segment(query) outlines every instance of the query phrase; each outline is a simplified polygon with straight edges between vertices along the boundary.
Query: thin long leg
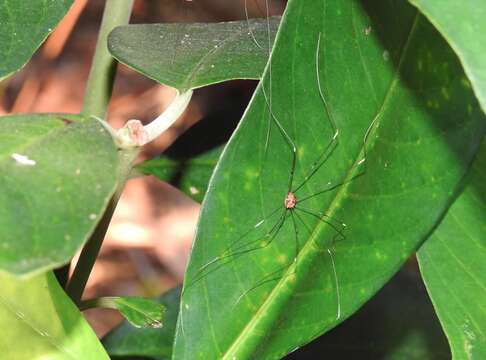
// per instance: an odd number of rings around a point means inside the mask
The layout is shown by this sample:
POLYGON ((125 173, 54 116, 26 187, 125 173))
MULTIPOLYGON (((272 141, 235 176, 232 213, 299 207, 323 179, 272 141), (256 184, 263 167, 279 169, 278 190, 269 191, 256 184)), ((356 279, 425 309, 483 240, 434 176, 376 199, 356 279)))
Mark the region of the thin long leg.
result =
MULTIPOLYGON (((293 211, 289 210, 292 220, 294 231, 295 239, 295 254, 293 260, 287 264, 270 273, 265 276, 263 280, 259 282, 254 286, 247 290, 239 296, 237 300, 234 305, 236 306, 244 297, 252 291, 270 282, 277 281, 281 279, 282 275, 278 276, 274 276, 283 272, 287 269, 293 264, 296 263, 300 249, 299 242, 298 234, 299 234, 297 225, 294 216, 293 211)), ((295 273, 295 268, 292 274, 287 274, 284 276, 290 276, 295 273)))
POLYGON ((300 247, 298 237, 298 227, 297 227, 294 215, 294 211, 292 209, 290 212, 294 229, 295 239, 295 253, 294 262, 296 262, 300 249, 300 247))
MULTIPOLYGON (((245 0, 244 3, 245 13, 247 24, 247 28, 248 26, 249 33, 252 38, 253 42, 257 45, 258 48, 262 49, 262 47, 257 40, 250 25, 248 7, 248 0, 245 0)), ((268 15, 267 16, 268 18, 268 15)))
POLYGON ((338 137, 339 131, 331 110, 329 105, 326 100, 321 84, 320 77, 320 64, 319 66, 320 58, 320 51, 321 37, 321 33, 319 33, 317 46, 315 58, 316 66, 317 82, 319 94, 322 101, 328 117, 330 123, 333 130, 333 139, 338 137))
POLYGON ((358 175, 346 181, 344 181, 334 184, 330 183, 327 187, 312 194, 303 198, 299 198, 299 203, 302 203, 316 196, 332 191, 345 184, 352 181, 353 180, 357 177, 361 175, 362 174, 358 174, 358 175))
MULTIPOLYGON (((275 209, 266 217, 258 222, 252 227, 235 240, 230 243, 228 247, 224 250, 223 254, 224 254, 230 251, 238 244, 245 240, 246 237, 250 234, 268 221, 280 210, 281 210, 281 207, 279 207, 275 209)), ((269 232, 270 234, 273 230, 273 227, 269 232)))
MULTIPOLYGON (((265 89, 264 79, 262 77, 262 90, 265 96, 266 101, 271 114, 272 112, 272 62, 271 58, 272 46, 270 36, 270 29, 269 10, 269 6, 268 1, 270 0, 265 0, 265 7, 267 23, 268 57, 268 67, 269 81, 270 85, 269 90, 270 96, 268 101, 267 99, 265 89)), ((264 152, 265 160, 266 158, 269 145, 272 121, 269 121, 267 129, 264 152)))
POLYGON ((239 255, 245 253, 264 248, 270 245, 273 240, 278 233, 288 215, 286 210, 283 211, 276 224, 272 227, 270 231, 268 232, 262 237, 239 246, 239 247, 231 249, 231 253, 226 256, 234 256, 236 251, 239 255), (259 246, 247 248, 261 241, 263 244, 259 246), (260 240, 264 239, 263 242, 260 240))
POLYGON ((337 137, 333 137, 326 147, 323 152, 318 158, 311 166, 310 170, 299 185, 292 190, 292 192, 297 193, 305 184, 323 165, 330 157, 336 148, 337 146, 337 137))
MULTIPOLYGON (((340 289, 337 271, 335 263, 334 256, 330 248, 326 249, 330 257, 332 269, 333 269, 333 274, 336 290, 336 300, 337 304, 336 315, 336 320, 340 319, 341 315, 341 302, 340 289)), ((300 221, 301 221, 304 226, 309 232, 310 235, 312 232, 310 228, 299 215, 297 212, 295 214, 300 221)))
MULTIPOLYGON (((364 169, 357 174, 353 175, 349 178, 344 180, 330 188, 329 187, 319 191, 313 195, 318 195, 334 189, 339 186, 347 184, 366 173, 367 146, 368 139, 383 111, 382 107, 375 116, 367 129, 363 138, 362 156, 361 156, 356 160, 351 168, 348 172, 349 174, 353 174, 357 168, 364 164, 364 169)), ((322 100, 325 105, 327 111, 329 116, 331 114, 327 105, 322 88, 320 84, 320 79, 318 75, 318 82, 319 92, 322 100)), ((331 116, 329 118, 335 131, 335 137, 337 137, 339 133, 334 120, 331 116)), ((319 51, 316 58, 319 59, 319 51)), ((310 199, 312 196, 310 196, 304 199, 310 199)), ((321 35, 319 35, 319 45, 321 35)), ((317 67, 319 63, 317 59, 317 67)), ((299 200, 303 202, 303 199, 299 200)))
MULTIPOLYGON (((226 250, 221 254, 199 268, 196 273, 185 287, 186 289, 192 286, 204 278, 224 265, 223 261, 230 258, 236 259, 250 252, 260 249, 262 249, 270 245, 278 234, 284 223, 286 216, 286 211, 284 211, 282 215, 275 224, 264 236, 240 246, 230 252, 226 250), (262 238, 269 238, 261 245, 250 248, 244 249, 245 248, 259 242, 261 242, 262 238)), ((245 236, 257 227, 254 227, 248 232, 244 234, 245 236)))
POLYGON ((320 212, 316 213, 311 210, 304 208, 300 206, 297 206, 294 208, 308 214, 329 225, 336 231, 339 236, 340 240, 344 239, 345 238, 344 233, 345 227, 346 229, 346 225, 345 223, 326 214, 320 212), (339 224, 340 228, 338 228, 334 223, 330 222, 333 221, 339 224), (323 219, 326 218, 330 220, 328 221, 323 219))
POLYGON ((303 187, 307 180, 312 177, 327 160, 331 156, 337 145, 338 135, 339 137, 339 131, 331 110, 325 98, 321 83, 320 76, 320 55, 321 33, 319 33, 317 46, 316 51, 315 59, 316 71, 316 75, 319 95, 324 107, 333 132, 333 135, 322 154, 315 160, 311 166, 309 173, 305 176, 303 181, 293 190, 294 193, 303 187))
POLYGON ((295 172, 297 157, 297 148, 295 144, 291 138, 285 130, 280 122, 275 115, 271 107, 271 103, 270 103, 265 90, 262 85, 262 91, 268 106, 271 117, 276 125, 292 153, 292 160, 290 170, 288 185, 288 193, 292 190, 294 176, 295 172))

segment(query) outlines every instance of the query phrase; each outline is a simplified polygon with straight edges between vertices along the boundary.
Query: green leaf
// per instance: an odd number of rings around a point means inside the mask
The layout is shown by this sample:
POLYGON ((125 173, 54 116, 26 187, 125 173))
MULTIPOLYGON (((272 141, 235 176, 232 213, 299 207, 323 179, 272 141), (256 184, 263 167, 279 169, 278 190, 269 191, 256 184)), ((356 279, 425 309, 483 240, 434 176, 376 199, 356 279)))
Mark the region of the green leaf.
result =
POLYGON ((180 288, 176 288, 159 297, 157 301, 168 309, 167 310, 163 328, 157 329, 149 329, 151 328, 139 329, 135 328, 126 321, 106 335, 103 340, 103 344, 108 352, 112 356, 122 356, 131 355, 170 358, 173 349, 172 348, 175 331, 180 298, 180 288))
POLYGON ((240 21, 206 24, 151 24, 131 25, 119 27, 111 32, 108 39, 108 46, 111 53, 117 60, 131 67, 152 79, 175 88, 182 92, 187 90, 234 79, 259 79, 263 72, 268 56, 268 23, 270 27, 270 37, 272 42, 278 27, 280 18, 274 17, 269 19, 269 23, 264 19, 252 19, 248 21, 240 21))
POLYGON ((149 299, 141 297, 104 297, 99 299, 87 300, 81 304, 81 308, 102 307, 109 308, 117 310, 134 326, 138 328, 162 328, 165 316, 166 308, 163 306, 149 299))
POLYGON ((111 137, 98 120, 90 119, 80 121, 81 116, 39 114, 39 115, 0 116, 0 205, 0 268, 14 274, 24 274, 48 270, 68 262, 77 250, 89 237, 103 213, 108 202, 116 188, 119 165, 118 152, 111 137))
POLYGON ((333 359, 351 359, 416 360, 441 360, 450 358, 450 352, 447 342, 421 279, 415 273, 415 269, 410 272, 409 268, 401 271, 389 282, 367 303, 355 314, 345 322, 308 345, 298 350, 295 355, 290 355, 287 360, 309 358, 314 358, 316 354, 326 354, 326 358, 333 359))
POLYGON ((22 67, 28 62, 32 55, 67 12, 72 4, 73 0, 28 1, 8 0, 0 0, 0 81, 22 67))
POLYGON ((483 141, 479 155, 473 165, 466 187, 462 193, 456 200, 438 227, 427 242, 419 249, 418 256, 422 275, 440 320, 450 342, 454 359, 479 359, 486 358, 486 310, 484 306, 486 297, 486 165, 486 141, 483 141))
POLYGON ((157 176, 160 180, 168 182, 180 189, 183 192, 196 201, 201 202, 206 192, 210 177, 217 162, 221 154, 223 147, 218 147, 189 159, 173 159, 169 156, 163 155, 157 158, 139 164, 136 169, 147 175, 157 176))
POLYGON ((52 273, 42 274, 23 281, 0 272, 0 281, 2 288, 0 295, 0 327, 3 331, 0 340, 1 358, 6 359, 48 359, 52 360, 69 359, 109 359, 98 339, 77 308, 63 291, 52 273))
POLYGON ((466 79, 457 57, 430 23, 405 1, 362 3, 358 1, 290 0, 272 53, 272 62, 246 114, 222 155, 206 195, 186 276, 173 358, 249 358, 253 356, 268 359, 279 358, 335 326, 353 313, 390 279, 438 222, 450 203, 453 192, 469 166, 484 133, 486 121, 472 91, 464 84, 466 79), (284 210, 284 203, 289 187, 293 161, 290 140, 296 144, 297 156, 291 190, 296 192, 298 210, 284 210), (327 154, 325 150, 333 137, 332 118, 340 133, 327 154), (269 103, 275 119, 269 116, 269 103))
POLYGON ((484 112, 486 112, 486 36, 483 35, 486 33, 486 3, 482 0, 470 0, 466 2, 453 0, 408 0, 413 4, 418 7, 431 22, 437 28, 457 54, 462 63, 484 112))

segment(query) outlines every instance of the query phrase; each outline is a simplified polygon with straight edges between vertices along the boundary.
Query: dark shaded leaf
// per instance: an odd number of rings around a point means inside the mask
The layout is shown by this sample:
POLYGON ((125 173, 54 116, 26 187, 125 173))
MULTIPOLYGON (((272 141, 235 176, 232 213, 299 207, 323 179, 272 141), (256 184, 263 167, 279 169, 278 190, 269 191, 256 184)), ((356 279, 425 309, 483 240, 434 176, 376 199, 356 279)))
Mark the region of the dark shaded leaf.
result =
POLYGON ((419 8, 442 34, 460 58, 474 90, 482 106, 483 111, 486 112, 486 36, 483 35, 486 33, 486 3, 482 0, 459 1, 451 0, 408 0, 413 4, 419 8))
POLYGON ((486 310, 484 306, 486 298, 486 147, 486 141, 483 141, 482 147, 473 165, 467 181, 467 186, 451 207, 445 217, 427 242, 419 249, 418 256, 422 275, 439 317, 450 343, 454 359, 479 359, 486 358, 486 310))
POLYGON ((196 201, 201 202, 204 198, 211 175, 221 154, 223 147, 219 147, 186 160, 173 159, 165 155, 159 157, 139 164, 136 169, 147 175, 152 175, 157 177, 161 180, 171 183, 196 201))
POLYGON ((342 324, 286 358, 288 360, 310 359, 319 354, 325 354, 326 358, 336 359, 424 360, 442 360, 450 358, 450 352, 447 342, 421 279, 416 275, 415 271, 402 270, 353 316, 342 324))

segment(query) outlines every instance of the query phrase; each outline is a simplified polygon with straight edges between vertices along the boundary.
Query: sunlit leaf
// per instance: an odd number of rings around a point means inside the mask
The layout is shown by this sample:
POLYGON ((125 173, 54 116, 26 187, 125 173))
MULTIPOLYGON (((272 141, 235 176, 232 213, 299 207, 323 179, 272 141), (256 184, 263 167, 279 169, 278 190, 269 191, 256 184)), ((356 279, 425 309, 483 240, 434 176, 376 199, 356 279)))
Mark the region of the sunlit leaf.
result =
POLYGON ((72 4, 73 0, 26 1, 11 0, 0 0, 0 81, 26 64, 36 50, 67 12, 72 4))
POLYGON ((63 360, 68 359, 91 360, 109 359, 98 339, 79 311, 60 287, 52 273, 42 274, 26 280, 22 280, 0 272, 0 283, 2 288, 0 292, 0 326, 2 333, 0 339, 1 359, 36 359, 63 360))
POLYGON ((165 318, 163 327, 158 329, 148 328, 141 329, 133 327, 130 323, 126 321, 121 325, 110 332, 103 340, 103 344, 111 356, 123 356, 130 355, 170 358, 172 352, 172 348, 176 325, 177 315, 179 310, 180 288, 176 288, 159 297, 158 302, 168 309, 165 318))
POLYGON ((259 79, 263 72, 268 56, 268 24, 270 28, 270 43, 272 43, 281 18, 275 17, 268 19, 252 19, 248 21, 240 21, 206 24, 152 24, 130 25, 116 28, 110 35, 108 41, 109 50, 116 59, 140 72, 148 77, 182 91, 234 79, 259 79))
POLYGON ((52 269, 67 262, 89 237, 102 215, 117 185, 119 166, 119 154, 111 137, 99 121, 92 119, 83 120, 80 116, 39 114, 0 117, 0 225, 0 269, 17 274, 23 274, 52 269))
POLYGON ((450 204, 455 189, 468 168, 483 136, 486 122, 455 54, 432 25, 405 1, 383 2, 291 0, 288 4, 264 82, 222 156, 206 195, 186 276, 174 352, 174 358, 248 358, 257 355, 261 358, 279 358, 332 328, 352 314, 389 280, 438 223, 450 204), (296 193, 298 209, 285 210, 284 201, 290 189, 296 193), (333 136, 332 119, 340 133, 326 155, 325 150, 333 136), (295 173, 292 177, 293 162, 291 141, 297 149, 295 173))

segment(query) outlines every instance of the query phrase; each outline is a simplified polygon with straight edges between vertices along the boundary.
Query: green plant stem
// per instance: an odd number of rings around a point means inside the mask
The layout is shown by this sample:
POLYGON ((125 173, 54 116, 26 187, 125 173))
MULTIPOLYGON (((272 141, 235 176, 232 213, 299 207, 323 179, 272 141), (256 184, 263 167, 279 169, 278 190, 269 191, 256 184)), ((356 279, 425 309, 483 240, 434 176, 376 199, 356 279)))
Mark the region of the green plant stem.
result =
POLYGON ((89 240, 83 248, 75 268, 73 274, 66 287, 66 292, 76 304, 79 304, 90 274, 100 250, 102 244, 121 192, 122 188, 112 198, 103 216, 89 240))
MULTIPOLYGON (((132 10, 133 0, 107 0, 104 11, 92 66, 90 72, 86 89, 82 112, 86 114, 104 118, 106 113, 109 100, 111 96, 115 72, 115 61, 108 52, 107 45, 107 38, 110 31, 117 26, 127 24, 132 10)), ((107 207, 102 219, 97 225, 94 232, 82 250, 72 276, 66 287, 66 291, 75 303, 79 304, 90 274, 97 257, 117 203, 133 160, 137 152, 126 152, 119 155, 122 166, 119 176, 121 180, 115 193, 107 207)))
POLYGON ((132 149, 120 152, 120 160, 121 167, 118 175, 119 183, 116 191, 109 203, 103 217, 97 225, 92 235, 84 247, 81 253, 70 280, 66 288, 66 292, 76 304, 80 304, 81 298, 92 269, 97 257, 105 236, 113 214, 129 174, 132 168, 133 162, 138 154, 138 149, 132 149))
POLYGON ((118 310, 118 306, 116 305, 115 300, 119 298, 115 297, 100 297, 98 298, 90 299, 82 301, 79 304, 79 309, 82 311, 89 309, 96 308, 106 308, 118 310))
POLYGON ((116 68, 116 62, 109 53, 107 46, 107 38, 109 33, 117 26, 127 24, 132 10, 133 0, 107 0, 105 7, 92 64, 89 75, 83 104, 82 113, 89 115, 93 115, 103 119, 105 117, 109 100, 111 96, 116 68))

